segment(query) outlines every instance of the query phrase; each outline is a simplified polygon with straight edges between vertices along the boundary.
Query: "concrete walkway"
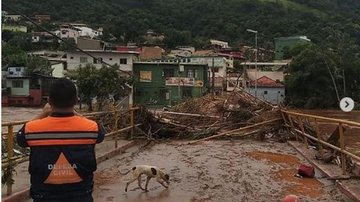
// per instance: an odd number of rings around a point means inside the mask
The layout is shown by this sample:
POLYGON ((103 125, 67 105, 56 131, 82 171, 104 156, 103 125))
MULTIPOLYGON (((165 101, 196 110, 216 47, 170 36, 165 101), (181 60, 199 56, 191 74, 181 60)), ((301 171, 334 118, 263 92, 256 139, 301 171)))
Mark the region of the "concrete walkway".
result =
MULTIPOLYGON (((315 157, 315 152, 314 150, 306 149, 303 143, 292 141, 288 143, 293 147, 306 158, 309 162, 323 173, 328 177, 333 177, 338 176, 342 174, 342 171, 340 167, 336 165, 332 164, 326 164, 320 161, 316 160, 315 161, 314 155, 315 157)), ((340 190, 342 192, 354 201, 356 201, 360 202, 360 180, 358 179, 351 179, 347 180, 336 180, 335 183, 340 190)))
MULTIPOLYGON (((13 192, 13 194, 20 193, 23 195, 26 193, 25 190, 29 189, 30 183, 30 177, 28 171, 29 160, 16 166, 15 170, 16 172, 14 178, 15 182, 12 188, 13 192), (21 192, 25 192, 25 193, 21 193, 21 192)), ((110 158, 117 153, 119 153, 122 151, 115 150, 115 144, 111 137, 109 137, 104 140, 101 144, 97 144, 96 147, 96 155, 98 163, 110 158)), ((126 147, 125 149, 133 145, 134 141, 120 140, 118 142, 118 148, 122 148, 126 147)), ((3 199, 6 197, 6 186, 3 186, 2 191, 2 195, 3 201, 7 201, 3 199)))

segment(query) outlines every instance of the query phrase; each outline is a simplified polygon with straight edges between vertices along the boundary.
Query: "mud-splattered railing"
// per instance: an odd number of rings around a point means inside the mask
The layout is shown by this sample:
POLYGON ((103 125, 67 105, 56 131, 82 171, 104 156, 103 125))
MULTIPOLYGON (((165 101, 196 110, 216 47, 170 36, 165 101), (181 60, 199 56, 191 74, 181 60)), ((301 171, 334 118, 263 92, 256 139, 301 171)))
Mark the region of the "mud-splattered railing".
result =
POLYGON ((360 156, 353 153, 348 150, 345 145, 345 141, 344 128, 360 128, 360 123, 356 122, 339 119, 325 117, 313 115, 281 110, 284 123, 287 128, 289 132, 294 132, 297 141, 301 138, 307 149, 309 145, 309 139, 318 143, 319 154, 322 159, 324 158, 324 147, 330 148, 340 153, 341 159, 341 167, 343 175, 347 174, 347 166, 346 157, 349 157, 357 161, 360 161, 360 156), (322 139, 319 128, 319 122, 325 122, 328 124, 332 124, 338 126, 338 132, 337 130, 339 136, 338 145, 335 145, 325 141, 322 139), (309 127, 314 129, 315 134, 311 135, 306 131, 309 127))
MULTIPOLYGON (((14 134, 14 126, 20 126, 24 124, 29 121, 15 121, 13 122, 2 122, 2 128, 7 128, 7 132, 2 132, 2 138, 3 142, 2 146, 6 145, 6 148, 2 148, 4 154, 2 157, 2 175, 3 179, 6 179, 7 195, 12 195, 12 186, 14 183, 13 177, 14 167, 18 164, 24 162, 28 160, 28 154, 14 156, 15 141, 14 141, 17 130, 14 134)), ((140 108, 136 107, 132 107, 130 108, 116 110, 105 112, 96 112, 84 114, 82 115, 90 119, 99 120, 101 116, 109 115, 114 122, 114 125, 110 131, 107 131, 106 138, 112 136, 114 141, 115 147, 116 149, 118 146, 118 142, 119 134, 130 130, 133 137, 135 127, 137 127, 141 124, 135 124, 135 116, 134 112, 140 108), (118 124, 120 119, 129 120, 125 127, 118 129, 118 124)))

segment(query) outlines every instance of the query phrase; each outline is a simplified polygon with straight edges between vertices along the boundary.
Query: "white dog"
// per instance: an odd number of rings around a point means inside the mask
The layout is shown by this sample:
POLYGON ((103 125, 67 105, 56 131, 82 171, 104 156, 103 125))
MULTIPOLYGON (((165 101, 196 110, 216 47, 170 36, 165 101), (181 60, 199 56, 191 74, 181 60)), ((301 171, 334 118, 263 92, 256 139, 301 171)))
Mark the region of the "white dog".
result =
POLYGON ((155 166, 143 165, 137 165, 130 170, 124 173, 120 173, 123 175, 125 175, 131 172, 132 172, 132 179, 128 182, 126 184, 125 192, 127 192, 128 185, 137 180, 138 180, 138 184, 141 189, 147 192, 148 191, 147 188, 149 182, 151 178, 155 178, 157 182, 161 184, 163 187, 167 188, 169 187, 164 184, 165 181, 169 186, 169 175, 162 172, 159 168, 155 166), (141 175, 143 175, 143 174, 147 176, 145 187, 146 188, 142 188, 141 183, 141 175))

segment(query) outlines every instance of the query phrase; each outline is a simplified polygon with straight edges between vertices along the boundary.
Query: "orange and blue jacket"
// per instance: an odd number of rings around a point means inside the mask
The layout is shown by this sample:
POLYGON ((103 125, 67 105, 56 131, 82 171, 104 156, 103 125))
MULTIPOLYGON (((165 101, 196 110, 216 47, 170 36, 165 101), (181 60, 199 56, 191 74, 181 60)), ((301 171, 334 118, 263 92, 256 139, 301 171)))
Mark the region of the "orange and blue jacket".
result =
POLYGON ((30 191, 32 198, 54 198, 84 195, 91 194, 93 186, 93 173, 97 167, 95 153, 95 144, 103 141, 105 135, 105 131, 103 127, 95 122, 80 116, 76 116, 72 113, 52 113, 51 116, 41 119, 27 122, 17 134, 17 141, 20 147, 30 147, 30 155, 29 172, 31 176, 31 186, 30 191))

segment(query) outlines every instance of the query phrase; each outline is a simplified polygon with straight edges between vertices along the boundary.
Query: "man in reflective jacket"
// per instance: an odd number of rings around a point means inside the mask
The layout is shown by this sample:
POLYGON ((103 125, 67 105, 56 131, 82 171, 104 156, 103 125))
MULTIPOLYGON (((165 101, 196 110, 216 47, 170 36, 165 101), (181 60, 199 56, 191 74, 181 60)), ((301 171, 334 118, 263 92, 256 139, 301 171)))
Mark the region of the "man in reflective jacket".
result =
POLYGON ((30 156, 29 171, 31 178, 31 184, 30 193, 35 202, 58 202, 63 201, 92 202, 93 174, 97 167, 95 153, 95 144, 103 141, 105 132, 102 126, 93 121, 81 116, 74 111, 74 106, 77 100, 77 93, 75 85, 69 79, 57 79, 50 88, 49 101, 46 105, 41 113, 31 121, 27 122, 17 134, 17 141, 20 146, 25 147, 30 147, 30 156))

